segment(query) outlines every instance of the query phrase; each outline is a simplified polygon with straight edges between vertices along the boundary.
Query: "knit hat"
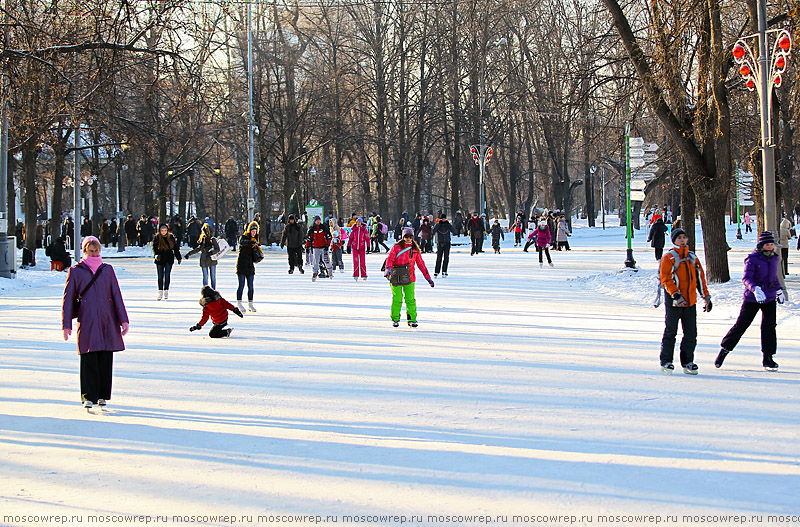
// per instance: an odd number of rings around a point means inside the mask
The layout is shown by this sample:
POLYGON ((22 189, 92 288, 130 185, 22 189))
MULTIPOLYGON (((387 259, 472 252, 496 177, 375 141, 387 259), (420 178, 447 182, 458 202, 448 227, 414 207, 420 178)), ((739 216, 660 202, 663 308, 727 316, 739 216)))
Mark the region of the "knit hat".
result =
POLYGON ((775 239, 771 231, 765 231, 760 233, 757 244, 757 248, 760 249, 767 243, 775 243, 775 239))
POLYGON ((674 245, 675 242, 676 244, 676 240, 678 236, 679 235, 687 235, 685 231, 684 230, 679 228, 676 228, 671 230, 671 239, 674 245))
POLYGON ((94 244, 100 245, 100 243, 99 239, 95 237, 90 235, 82 239, 81 244, 81 248, 84 253, 86 251, 86 247, 91 243, 96 243, 94 244))
POLYGON ((165 229, 169 230, 169 229, 168 225, 164 224, 160 224, 162 225, 159 225, 159 232, 161 229, 165 229))
POLYGON ((404 227, 402 233, 403 231, 403 237, 407 236, 405 235, 409 235, 413 236, 414 235, 414 231, 413 228, 409 227, 404 227))

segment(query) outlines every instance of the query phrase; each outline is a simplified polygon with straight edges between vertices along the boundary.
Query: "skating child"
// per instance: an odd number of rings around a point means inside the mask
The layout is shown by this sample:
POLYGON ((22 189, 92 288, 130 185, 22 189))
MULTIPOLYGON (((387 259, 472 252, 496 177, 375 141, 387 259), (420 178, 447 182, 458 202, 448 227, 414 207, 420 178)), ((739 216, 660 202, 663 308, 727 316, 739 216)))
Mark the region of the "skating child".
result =
POLYGON ((737 321, 722 340, 721 349, 715 362, 717 368, 721 367, 728 353, 733 350, 744 333, 752 323, 758 311, 762 311, 761 332, 761 348, 763 356, 762 365, 769 370, 778 370, 778 364, 772 359, 777 350, 776 325, 776 303, 783 303, 785 296, 778 278, 779 259, 775 251, 774 237, 770 231, 760 233, 756 250, 746 257, 743 281, 745 287, 743 303, 737 321))
POLYGON ((398 328, 403 297, 405 297, 408 325, 413 328, 418 327, 415 294, 415 282, 416 278, 414 270, 415 264, 420 270, 431 287, 435 286, 421 256, 421 249, 414 239, 414 229, 409 227, 403 229, 403 237, 392 248, 386 260, 385 277, 390 280, 392 295, 391 318, 394 326, 398 328))
POLYGON ((492 238, 492 246, 496 254, 500 254, 500 240, 503 239, 504 241, 504 235, 503 230, 498 220, 495 220, 490 230, 492 238))
POLYGON ((672 231, 671 236, 674 247, 663 256, 660 263, 660 281, 666 291, 665 310, 665 328, 662 338, 660 358, 661 372, 669 376, 674 372, 673 358, 678 322, 682 324, 683 336, 680 347, 680 358, 684 373, 690 375, 698 375, 698 367, 693 361, 697 338, 697 320, 696 307, 698 290, 705 301, 704 311, 711 312, 712 304, 702 265, 688 246, 688 238, 684 230, 678 228, 672 231))
POLYGON ((203 286, 201 290, 201 298, 199 302, 203 308, 202 317, 198 324, 189 328, 190 331, 200 330, 210 317, 212 321, 213 325, 209 333, 210 338, 218 338, 229 337, 234 328, 225 328, 228 322, 228 309, 241 318, 243 318, 243 313, 227 301, 216 291, 208 286, 203 286))
POLYGON ((330 249, 332 257, 332 273, 338 267, 341 273, 344 273, 343 256, 343 249, 344 243, 340 236, 340 230, 334 230, 332 234, 332 239, 330 245, 330 249))

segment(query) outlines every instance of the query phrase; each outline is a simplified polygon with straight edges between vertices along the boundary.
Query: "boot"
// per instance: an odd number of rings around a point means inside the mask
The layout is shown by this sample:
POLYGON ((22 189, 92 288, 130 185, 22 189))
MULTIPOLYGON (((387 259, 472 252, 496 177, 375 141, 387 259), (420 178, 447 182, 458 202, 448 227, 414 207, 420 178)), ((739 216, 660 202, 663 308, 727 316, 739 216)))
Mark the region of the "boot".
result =
POLYGON ((773 360, 773 356, 771 355, 764 354, 762 364, 765 369, 772 371, 777 371, 779 365, 773 360))
POLYGON ((244 305, 243 307, 242 301, 241 299, 237 299, 237 308, 242 312, 246 311, 245 310, 244 305))
POLYGON ((158 293, 157 300, 162 300, 163 296, 163 290, 159 290, 158 293))
POLYGON ((249 311, 251 312, 255 312, 257 311, 254 306, 253 302, 249 302, 249 311))

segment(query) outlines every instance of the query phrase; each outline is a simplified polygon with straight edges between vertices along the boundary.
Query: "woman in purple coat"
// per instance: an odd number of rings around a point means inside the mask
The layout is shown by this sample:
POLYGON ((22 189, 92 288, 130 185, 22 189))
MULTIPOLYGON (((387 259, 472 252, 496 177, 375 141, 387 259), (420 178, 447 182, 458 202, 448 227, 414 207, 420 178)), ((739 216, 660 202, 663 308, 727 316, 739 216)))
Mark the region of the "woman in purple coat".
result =
POLYGON ((732 351, 753 321, 758 311, 762 311, 761 334, 761 345, 763 357, 762 365, 769 370, 777 370, 778 364, 772 359, 777 350, 776 325, 776 303, 783 303, 785 294, 778 278, 778 269, 779 259, 776 253, 773 234, 766 230, 759 235, 757 250, 746 257, 743 281, 745 288, 743 302, 737 321, 722 340, 721 349, 715 363, 716 368, 721 367, 728 353, 732 351))
POLYGON ((113 352, 124 350, 123 336, 128 333, 129 321, 113 267, 103 263, 100 256, 101 244, 97 238, 90 236, 83 240, 81 245, 84 256, 81 262, 70 268, 66 280, 62 309, 62 325, 64 340, 68 340, 72 332, 72 320, 75 315, 78 321, 77 336, 78 351, 80 358, 80 373, 81 395, 84 407, 91 408, 95 403, 104 406, 111 396, 112 380, 113 352), (74 313, 76 298, 80 298, 78 312, 74 313))

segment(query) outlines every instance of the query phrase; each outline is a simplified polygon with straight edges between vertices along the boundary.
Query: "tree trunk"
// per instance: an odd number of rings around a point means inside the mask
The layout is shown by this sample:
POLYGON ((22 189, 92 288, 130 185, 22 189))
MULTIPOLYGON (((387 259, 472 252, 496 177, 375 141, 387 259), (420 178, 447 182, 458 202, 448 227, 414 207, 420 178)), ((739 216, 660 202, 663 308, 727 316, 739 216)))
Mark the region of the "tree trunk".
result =
POLYGON ((37 209, 36 198, 36 161, 39 153, 39 149, 35 142, 29 141, 23 146, 22 153, 22 163, 24 180, 25 196, 25 231, 26 241, 25 246, 35 254, 36 248, 37 209))
POLYGON ((729 247, 726 238, 725 211, 727 207, 727 196, 720 193, 713 193, 699 197, 697 201, 701 220, 701 224, 704 240, 704 247, 716 247, 722 249, 715 251, 705 251, 706 268, 716 270, 712 277, 709 273, 709 282, 722 283, 730 280, 727 251, 729 247))

